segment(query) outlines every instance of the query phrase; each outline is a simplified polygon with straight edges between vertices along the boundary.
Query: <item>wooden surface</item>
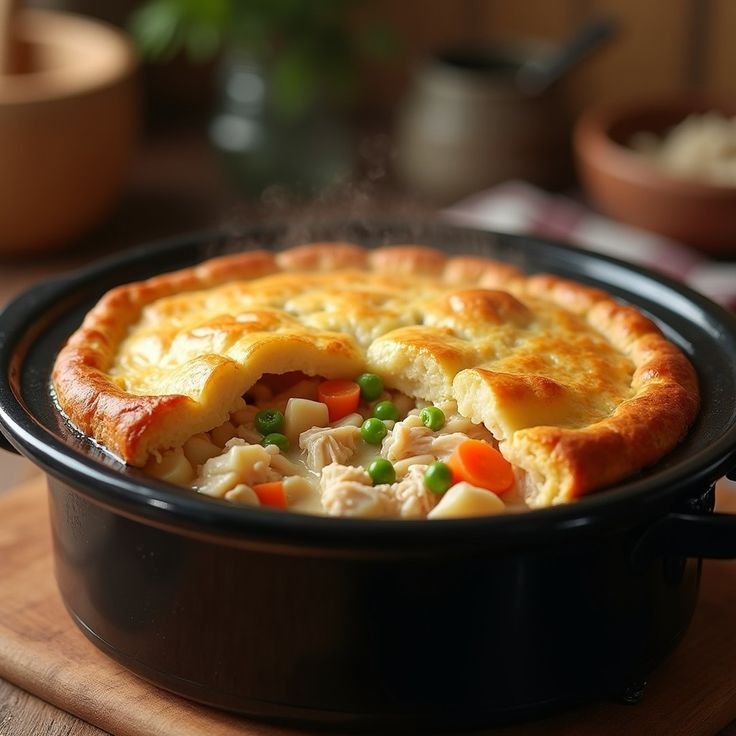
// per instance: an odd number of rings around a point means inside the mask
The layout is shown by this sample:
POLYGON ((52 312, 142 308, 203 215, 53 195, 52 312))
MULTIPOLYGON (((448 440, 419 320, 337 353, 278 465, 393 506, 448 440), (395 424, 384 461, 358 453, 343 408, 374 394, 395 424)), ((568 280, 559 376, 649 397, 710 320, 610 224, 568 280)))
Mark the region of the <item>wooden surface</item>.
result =
MULTIPOLYGON (((0 598, 0 676, 41 698, 116 736, 193 736, 206 733, 216 736, 289 736, 293 730, 249 721, 193 704, 144 683, 101 654, 72 624, 57 594, 53 577, 46 501, 42 479, 36 478, 18 489, 0 496, 0 578, 4 595, 0 598)), ((626 734, 654 736, 713 736, 736 718, 736 640, 732 628, 732 614, 736 604, 736 562, 706 562, 700 601, 693 626, 679 649, 652 677, 643 703, 635 707, 604 703, 587 706, 542 722, 503 729, 504 736, 554 736, 594 733, 598 736, 626 734)), ((34 723, 34 699, 0 682, 0 696, 11 697, 8 703, 0 699, 0 736, 51 735, 93 736, 101 733, 77 720, 63 720, 58 728, 54 719, 34 723)))
POLYGON ((105 736, 105 732, 56 708, 3 680, 0 680, 0 736, 105 736))

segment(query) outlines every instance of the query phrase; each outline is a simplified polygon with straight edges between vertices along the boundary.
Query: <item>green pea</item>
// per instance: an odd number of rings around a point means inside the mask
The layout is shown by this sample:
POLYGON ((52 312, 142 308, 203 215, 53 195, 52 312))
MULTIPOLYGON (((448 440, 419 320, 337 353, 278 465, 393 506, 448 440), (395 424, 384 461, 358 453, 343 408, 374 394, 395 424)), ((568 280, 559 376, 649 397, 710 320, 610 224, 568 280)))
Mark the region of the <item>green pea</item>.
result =
POLYGON ((361 435, 364 441, 369 444, 376 445, 380 444, 387 433, 387 429, 383 422, 380 419, 372 417, 365 420, 361 427, 361 435))
POLYGON ((356 380, 361 390, 361 394, 362 398, 368 401, 372 401, 378 398, 382 393, 384 389, 384 385, 382 380, 378 375, 371 373, 362 373, 356 380))
POLYGON ((257 413, 255 417, 255 427, 261 434, 266 435, 273 433, 277 433, 282 430, 284 422, 284 416, 282 412, 276 409, 265 409, 257 413))
POLYGON ((438 431, 445 425, 446 419, 443 411, 437 407, 433 406, 428 406, 421 410, 420 414, 420 418, 423 424, 434 431, 438 431))
POLYGON ((382 458, 377 458, 369 464, 367 471, 371 478, 374 485, 381 484, 390 484, 395 482, 396 478, 396 472, 394 466, 389 460, 382 458))
POLYGON ((277 432, 267 434, 262 438, 262 446, 276 445, 282 453, 289 450, 289 439, 284 435, 277 432))
POLYGON ((436 461, 428 466, 424 476, 424 486, 433 493, 440 495, 445 493, 452 484, 452 470, 448 465, 440 461, 436 461))
POLYGON ((372 416, 382 420, 391 420, 395 421, 398 420, 399 416, 398 410, 393 402, 388 400, 377 402, 373 408, 372 416))

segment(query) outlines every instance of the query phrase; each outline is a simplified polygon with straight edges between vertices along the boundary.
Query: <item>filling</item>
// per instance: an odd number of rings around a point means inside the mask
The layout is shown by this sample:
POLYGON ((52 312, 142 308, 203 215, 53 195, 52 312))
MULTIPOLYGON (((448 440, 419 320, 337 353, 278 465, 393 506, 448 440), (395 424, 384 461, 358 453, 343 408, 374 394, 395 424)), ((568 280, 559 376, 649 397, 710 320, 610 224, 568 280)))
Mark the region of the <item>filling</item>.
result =
POLYGON ((386 388, 378 375, 366 373, 353 380, 326 380, 297 373, 263 376, 230 412, 229 420, 208 432, 190 437, 183 446, 161 452, 147 463, 145 470, 154 477, 238 504, 259 505, 332 516, 400 518, 447 518, 498 514, 509 506, 524 507, 518 475, 498 450, 498 443, 486 428, 459 414, 454 401, 433 405, 386 388))

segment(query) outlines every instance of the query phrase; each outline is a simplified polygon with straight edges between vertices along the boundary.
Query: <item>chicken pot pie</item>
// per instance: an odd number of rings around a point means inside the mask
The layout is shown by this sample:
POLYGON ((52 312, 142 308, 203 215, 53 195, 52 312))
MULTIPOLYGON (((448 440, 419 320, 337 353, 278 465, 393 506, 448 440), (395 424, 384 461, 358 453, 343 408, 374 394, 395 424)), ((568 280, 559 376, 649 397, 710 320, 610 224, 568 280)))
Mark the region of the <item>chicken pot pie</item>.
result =
POLYGON ((508 507, 541 507, 567 502, 617 482, 663 457, 683 436, 699 410, 698 383, 691 363, 645 316, 602 291, 550 275, 525 275, 512 266, 481 257, 448 255, 415 244, 367 249, 348 243, 316 243, 279 252, 251 251, 215 258, 194 267, 115 288, 99 301, 59 354, 52 375, 57 401, 70 422, 125 463, 144 468, 152 475, 235 503, 260 504, 333 515, 428 518, 500 513, 508 507))

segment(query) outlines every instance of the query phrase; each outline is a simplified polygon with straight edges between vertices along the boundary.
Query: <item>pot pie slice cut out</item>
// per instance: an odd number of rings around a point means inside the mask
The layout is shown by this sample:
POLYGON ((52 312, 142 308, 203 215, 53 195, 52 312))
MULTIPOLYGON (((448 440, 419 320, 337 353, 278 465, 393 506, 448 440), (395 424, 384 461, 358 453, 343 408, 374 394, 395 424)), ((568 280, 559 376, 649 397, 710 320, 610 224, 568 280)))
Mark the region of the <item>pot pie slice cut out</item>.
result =
MULTIPOLYGON (((77 428, 129 464, 141 467, 168 452, 173 457, 196 456, 198 468, 215 462, 215 434, 226 447, 256 442, 251 425, 256 406, 242 402, 244 394, 265 390, 263 377, 292 376, 351 379, 367 370, 380 376, 398 401, 454 407, 453 423, 487 437, 514 466, 517 489, 531 508, 567 502, 630 476, 664 456, 685 434, 699 408, 698 384, 692 365, 649 319, 602 291, 550 275, 526 276, 510 265, 480 257, 450 256, 424 246, 387 246, 371 250, 347 243, 314 243, 276 253, 253 251, 219 257, 191 268, 115 288, 99 301, 59 354, 52 375, 59 406, 77 428)), ((363 467, 339 471, 345 454, 327 451, 329 437, 312 432, 311 456, 330 460, 345 483, 365 483, 363 467)), ((395 452, 400 432, 412 432, 425 450, 433 445, 417 422, 415 410, 388 433, 395 452)), ((425 516, 435 502, 407 492, 401 500, 425 516)), ((294 458, 278 457, 262 477, 272 481, 294 458)), ((226 498, 250 499, 249 483, 235 483, 226 498)), ((172 480, 188 475, 172 460, 172 480)), ((421 458, 443 457, 437 452, 415 453, 421 458)), ((453 441, 448 431, 438 444, 451 445, 453 441)), ((314 392, 308 379, 301 389, 314 392)))

